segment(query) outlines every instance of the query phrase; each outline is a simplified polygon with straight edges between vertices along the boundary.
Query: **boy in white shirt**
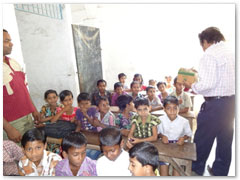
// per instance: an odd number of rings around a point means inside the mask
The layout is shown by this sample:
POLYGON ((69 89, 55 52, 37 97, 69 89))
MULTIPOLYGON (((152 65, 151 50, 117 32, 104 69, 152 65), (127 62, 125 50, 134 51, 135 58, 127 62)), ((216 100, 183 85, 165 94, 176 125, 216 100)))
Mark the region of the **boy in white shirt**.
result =
MULTIPOLYGON (((192 131, 188 120, 178 115, 179 109, 178 99, 174 96, 168 96, 164 101, 164 110, 167 114, 158 118, 162 121, 161 122, 158 126, 158 133, 161 138, 162 142, 166 144, 171 143, 176 143, 179 145, 183 145, 185 140, 189 139, 192 135, 192 131)), ((160 173, 163 177, 168 175, 168 165, 161 165, 160 168, 160 173)), ((180 175, 174 168, 173 173, 174 176, 178 176, 180 175)))
POLYGON ((119 129, 118 129, 114 127, 108 127, 101 130, 99 135, 100 139, 100 143, 101 149, 103 152, 104 156, 100 157, 97 161, 96 168, 98 176, 131 176, 131 174, 129 170, 128 171, 129 161, 129 154, 123 148, 124 144, 124 140, 122 139, 122 135, 119 129))

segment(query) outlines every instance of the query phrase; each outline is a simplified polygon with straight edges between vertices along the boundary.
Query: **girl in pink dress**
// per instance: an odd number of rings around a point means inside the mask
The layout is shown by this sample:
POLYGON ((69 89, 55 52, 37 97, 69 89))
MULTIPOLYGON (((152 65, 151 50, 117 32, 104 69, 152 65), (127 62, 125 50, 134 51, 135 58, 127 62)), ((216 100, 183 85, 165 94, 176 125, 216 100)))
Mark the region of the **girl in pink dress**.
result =
POLYGON ((76 122, 75 121, 76 112, 78 108, 79 107, 73 107, 73 96, 72 92, 68 90, 64 90, 59 94, 60 100, 63 105, 63 107, 57 107, 57 110, 56 108, 57 113, 51 121, 52 123, 58 121, 56 120, 61 120, 70 121, 72 123, 76 122))

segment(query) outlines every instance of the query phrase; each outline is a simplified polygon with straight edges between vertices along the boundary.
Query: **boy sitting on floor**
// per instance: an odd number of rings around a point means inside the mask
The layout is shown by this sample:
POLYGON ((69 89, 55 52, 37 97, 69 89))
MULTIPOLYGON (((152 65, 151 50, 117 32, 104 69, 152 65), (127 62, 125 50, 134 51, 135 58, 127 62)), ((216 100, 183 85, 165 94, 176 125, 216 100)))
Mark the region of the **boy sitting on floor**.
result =
POLYGON ((103 129, 102 129, 100 133, 100 145, 104 155, 97 160, 97 167, 96 165, 98 177, 99 176, 130 176, 131 174, 129 170, 128 171, 129 159, 128 153, 124 150, 123 151, 124 140, 122 139, 122 135, 119 129, 118 129, 114 127, 108 127, 103 129))
POLYGON ((56 169, 56 176, 96 176, 96 161, 91 159, 88 157, 86 157, 86 152, 87 140, 85 136, 82 133, 78 132, 73 132, 63 138, 62 145, 63 155, 64 159, 58 163, 55 169, 56 169))
POLYGON ((152 144, 148 142, 142 142, 133 146, 129 151, 129 156, 130 160, 129 169, 131 172, 133 176, 159 176, 158 168, 159 164, 159 158, 158 149, 152 144))
POLYGON ((32 129, 31 129, 24 133, 21 142, 25 156, 20 159, 19 164, 19 174, 22 176, 55 176, 55 167, 59 161, 63 160, 62 159, 59 155, 45 150, 46 146, 46 137, 43 132, 42 132, 36 128, 32 129))

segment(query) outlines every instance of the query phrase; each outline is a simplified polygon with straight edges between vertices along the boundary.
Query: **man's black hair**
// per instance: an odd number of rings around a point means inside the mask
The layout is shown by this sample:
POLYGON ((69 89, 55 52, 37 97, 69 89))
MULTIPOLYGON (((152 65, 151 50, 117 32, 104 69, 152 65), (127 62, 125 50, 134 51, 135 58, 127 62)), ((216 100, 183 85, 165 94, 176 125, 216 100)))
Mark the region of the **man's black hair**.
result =
POLYGON ((223 35, 217 27, 210 27, 204 30, 200 33, 199 34, 198 36, 201 44, 203 44, 204 39, 205 40, 209 43, 216 43, 221 41, 225 41, 225 39, 223 35))

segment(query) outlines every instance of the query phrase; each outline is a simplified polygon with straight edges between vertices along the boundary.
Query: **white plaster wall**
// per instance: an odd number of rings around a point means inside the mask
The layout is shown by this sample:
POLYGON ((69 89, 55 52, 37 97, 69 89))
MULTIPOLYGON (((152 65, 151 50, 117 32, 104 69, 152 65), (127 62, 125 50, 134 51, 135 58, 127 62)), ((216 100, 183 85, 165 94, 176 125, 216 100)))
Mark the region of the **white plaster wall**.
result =
POLYGON ((2 27, 7 30, 11 37, 13 45, 13 47, 11 55, 7 55, 10 57, 18 61, 19 63, 23 68, 24 70, 25 65, 23 59, 19 34, 17 23, 16 19, 15 12, 13 4, 2 4, 2 27))
POLYGON ((108 83, 108 88, 112 90, 114 82, 118 81, 117 77, 118 73, 123 72, 128 75, 127 83, 130 84, 135 73, 141 73, 147 86, 148 80, 152 78, 158 81, 163 80, 166 75, 176 76, 179 68, 182 67, 188 68, 195 67, 197 70, 199 60, 203 52, 199 44, 198 35, 202 30, 210 26, 214 26, 219 27, 227 40, 229 40, 234 50, 235 40, 235 8, 234 4, 80 4, 82 5, 71 4, 73 23, 100 28, 100 33, 102 53, 103 77, 108 83))
POLYGON ((74 106, 77 106, 76 98, 79 93, 78 79, 76 72, 76 63, 73 44, 72 38, 70 9, 67 4, 63 9, 63 20, 54 19, 47 17, 25 12, 17 10, 15 9, 21 42, 23 55, 26 66, 26 70, 30 92, 32 98, 39 111, 44 102, 44 92, 49 89, 54 89, 59 93, 63 90, 67 89, 72 91, 74 98, 74 106))

